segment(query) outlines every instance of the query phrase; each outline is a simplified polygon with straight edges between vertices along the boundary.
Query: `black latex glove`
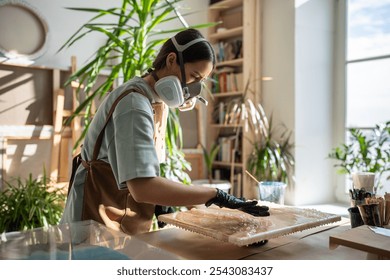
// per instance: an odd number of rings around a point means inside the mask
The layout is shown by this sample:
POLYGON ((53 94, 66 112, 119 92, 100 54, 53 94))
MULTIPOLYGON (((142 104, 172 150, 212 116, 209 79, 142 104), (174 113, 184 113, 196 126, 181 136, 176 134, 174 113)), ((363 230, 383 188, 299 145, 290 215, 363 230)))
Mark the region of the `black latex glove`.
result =
MULTIPOLYGON (((154 213, 157 219, 158 219, 158 216, 161 215, 165 214, 174 213, 174 208, 170 206, 166 206, 156 205, 155 207, 155 211, 154 213)), ((158 221, 158 227, 161 228, 165 227, 166 225, 167 224, 161 221, 158 221)))
POLYGON ((225 207, 233 209, 237 209, 250 214, 254 216, 269 216, 269 208, 266 206, 260 206, 256 204, 259 203, 255 200, 249 201, 244 200, 246 199, 241 199, 227 193, 217 188, 217 196, 205 203, 208 208, 212 203, 220 207, 225 207))

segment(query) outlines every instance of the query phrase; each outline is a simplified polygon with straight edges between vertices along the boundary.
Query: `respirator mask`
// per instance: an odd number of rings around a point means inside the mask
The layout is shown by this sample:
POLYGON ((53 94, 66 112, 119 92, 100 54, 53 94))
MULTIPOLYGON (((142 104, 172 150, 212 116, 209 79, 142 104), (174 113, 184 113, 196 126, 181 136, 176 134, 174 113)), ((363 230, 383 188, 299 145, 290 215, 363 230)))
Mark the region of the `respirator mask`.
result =
POLYGON ((191 46, 197 43, 203 41, 207 40, 203 38, 198 38, 191 41, 184 45, 179 45, 176 40, 173 36, 171 39, 178 53, 180 69, 181 71, 182 81, 179 80, 179 78, 173 75, 169 76, 159 79, 154 71, 150 72, 156 81, 154 88, 156 92, 162 101, 167 104, 168 107, 173 108, 177 108, 181 111, 185 111, 192 110, 195 106, 197 99, 203 103, 207 106, 208 102, 200 95, 202 90, 203 86, 202 82, 195 82, 188 84, 186 82, 186 78, 184 65, 183 56, 182 52, 191 46))

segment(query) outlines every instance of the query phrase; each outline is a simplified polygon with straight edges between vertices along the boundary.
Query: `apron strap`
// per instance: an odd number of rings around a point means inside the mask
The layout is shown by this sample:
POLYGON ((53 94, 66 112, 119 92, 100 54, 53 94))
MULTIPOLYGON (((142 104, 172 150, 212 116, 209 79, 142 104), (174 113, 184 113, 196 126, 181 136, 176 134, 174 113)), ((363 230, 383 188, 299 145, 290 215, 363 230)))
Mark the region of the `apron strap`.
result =
POLYGON ((116 99, 111 107, 110 111, 109 111, 104 125, 100 133, 99 134, 95 144, 93 153, 92 160, 97 160, 98 155, 102 144, 104 133, 104 131, 114 111, 116 106, 122 98, 123 98, 127 95, 132 92, 137 92, 143 95, 149 99, 150 100, 149 98, 139 87, 135 86, 130 86, 132 87, 128 89, 124 92, 116 99))

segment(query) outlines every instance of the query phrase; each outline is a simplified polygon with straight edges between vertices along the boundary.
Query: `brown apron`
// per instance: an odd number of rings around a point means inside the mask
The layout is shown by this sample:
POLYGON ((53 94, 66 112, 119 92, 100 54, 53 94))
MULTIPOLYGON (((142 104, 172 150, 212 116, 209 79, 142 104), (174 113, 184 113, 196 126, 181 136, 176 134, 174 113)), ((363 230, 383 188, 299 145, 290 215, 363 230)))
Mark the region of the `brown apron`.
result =
MULTIPOLYGON (((127 189, 119 190, 113 173, 110 164, 101 160, 97 159, 102 142, 105 128, 109 121, 116 106, 121 99, 131 92, 138 92, 146 96, 138 87, 133 87, 120 95, 113 104, 109 112, 104 126, 97 139, 94 149, 92 160, 88 161, 84 161, 79 154, 74 158, 70 186, 71 187, 73 183, 74 175, 80 162, 87 169, 87 173, 84 186, 84 194, 82 214, 82 220, 87 220, 91 219, 104 224, 108 227, 115 230, 124 232, 131 235, 150 231, 155 205, 144 203, 139 203, 135 201, 127 189)), ((154 138, 156 151, 160 162, 165 159, 165 135, 167 119, 169 110, 165 103, 152 104, 154 111, 154 138)))

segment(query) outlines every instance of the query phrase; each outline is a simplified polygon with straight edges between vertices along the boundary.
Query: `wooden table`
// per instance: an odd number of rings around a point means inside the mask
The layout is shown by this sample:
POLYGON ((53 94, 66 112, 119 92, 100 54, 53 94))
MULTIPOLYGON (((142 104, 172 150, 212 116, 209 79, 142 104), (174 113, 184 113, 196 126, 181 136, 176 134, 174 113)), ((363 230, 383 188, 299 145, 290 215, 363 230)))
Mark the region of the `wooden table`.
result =
POLYGON ((176 256, 181 259, 194 260, 297 260, 367 260, 367 252, 361 251, 346 247, 342 247, 335 250, 329 250, 329 236, 336 235, 348 231, 351 227, 348 219, 344 218, 339 222, 322 226, 269 240, 264 246, 246 246, 240 247, 229 243, 216 240, 213 238, 178 228, 170 227, 157 231, 139 235, 135 237, 154 247, 159 248, 176 256))
POLYGON ((329 236, 329 245, 330 249, 335 249, 340 245, 351 248, 359 250, 375 255, 380 259, 390 259, 390 237, 375 233, 369 229, 367 225, 364 225, 342 232, 329 236))

